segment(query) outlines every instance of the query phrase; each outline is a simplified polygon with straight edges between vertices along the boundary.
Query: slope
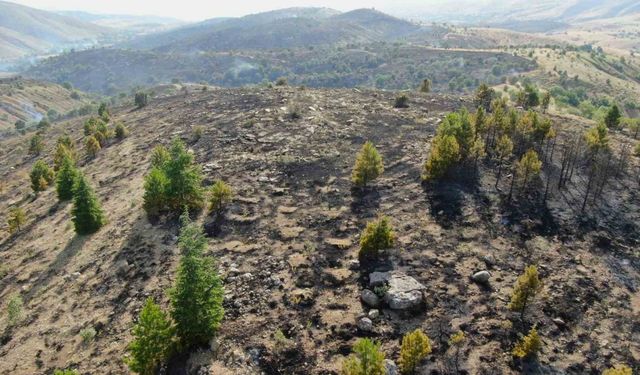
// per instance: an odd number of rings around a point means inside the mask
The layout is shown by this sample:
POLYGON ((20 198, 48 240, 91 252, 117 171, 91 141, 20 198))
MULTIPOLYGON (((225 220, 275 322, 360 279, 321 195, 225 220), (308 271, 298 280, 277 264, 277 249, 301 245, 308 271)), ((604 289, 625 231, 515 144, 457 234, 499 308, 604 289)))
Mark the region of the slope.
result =
MULTIPOLYGON (((68 204, 57 203, 53 190, 31 197, 26 176, 34 160, 14 150, 24 139, 5 140, 0 146, 0 221, 5 223, 8 206, 21 205, 29 215, 23 232, 0 239, 3 272, 0 278, 0 297, 3 301, 17 293, 24 299, 24 320, 0 341, 0 373, 51 373, 54 368, 75 367, 82 373, 127 373, 122 360, 133 323, 144 300, 150 296, 167 308, 167 289, 172 285, 179 252, 176 245, 177 223, 169 219, 151 225, 142 210, 143 177, 149 170, 151 148, 178 136, 186 141, 203 170, 206 184, 222 178, 234 188, 235 198, 220 233, 208 238, 208 256, 216 257, 224 278, 226 316, 213 352, 206 348, 172 361, 167 373, 266 374, 335 374, 358 337, 374 336, 390 360, 398 357, 400 337, 406 332, 420 327, 432 337, 434 351, 419 371, 434 372, 447 356, 447 335, 461 329, 468 339, 460 350, 461 368, 470 373, 522 374, 509 353, 521 330, 518 318, 506 308, 514 281, 528 263, 539 264, 545 298, 538 299, 529 312, 529 322, 537 324, 545 346, 537 361, 538 371, 573 374, 597 373, 616 363, 638 364, 640 348, 632 333, 640 310, 637 288, 640 279, 637 239, 638 201, 633 176, 626 174, 613 181, 608 200, 587 216, 577 217, 574 208, 585 181, 578 171, 565 195, 552 190, 548 210, 520 213, 511 205, 500 204, 505 194, 495 190, 493 175, 482 166, 476 187, 453 183, 429 187, 420 186, 420 172, 436 127, 446 113, 470 103, 468 98, 437 95, 412 95, 409 109, 392 109, 394 93, 373 91, 277 89, 209 89, 156 100, 140 111, 128 106, 112 110, 115 121, 124 121, 131 131, 130 137, 105 147, 94 160, 81 159, 80 166, 95 188, 108 217, 108 224, 94 236, 74 236, 68 204), (368 275, 356 263, 359 233, 378 214, 390 215, 398 237, 387 266, 410 275, 426 286, 426 303, 418 314, 381 308, 370 333, 361 331, 355 323, 370 310, 360 302, 360 293, 368 275), (352 194, 350 175, 356 151, 367 139, 375 143, 383 156, 386 170, 374 189, 363 195, 352 194), (490 286, 478 286, 468 279, 474 271, 486 268, 492 271, 490 286), (80 331, 93 328, 96 336, 83 343, 80 331), (291 345, 286 351, 279 350, 283 334, 291 345), (202 137, 195 141, 192 136, 195 127, 202 127, 202 137), (300 118, 293 121, 288 113, 298 107, 300 118)), ((51 153, 57 137, 68 131, 79 148, 82 141, 82 119, 48 132, 45 156, 51 153)), ((583 129, 587 125, 568 118, 553 117, 562 128, 558 151, 568 129, 583 129)), ((199 220, 208 223, 211 218, 201 213, 199 220)))
POLYGON ((0 40, 4 41, 0 45, 0 59, 16 58, 31 54, 48 52, 55 49, 86 43, 92 43, 109 32, 109 29, 68 17, 0 0, 0 40))

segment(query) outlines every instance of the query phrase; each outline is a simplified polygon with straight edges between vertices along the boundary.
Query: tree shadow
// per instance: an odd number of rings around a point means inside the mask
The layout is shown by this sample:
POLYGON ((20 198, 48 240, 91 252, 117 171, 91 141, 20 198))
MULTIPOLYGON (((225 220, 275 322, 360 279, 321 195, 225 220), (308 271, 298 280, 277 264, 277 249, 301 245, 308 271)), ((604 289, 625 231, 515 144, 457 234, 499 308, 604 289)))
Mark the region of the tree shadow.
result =
POLYGON ((40 274, 40 275, 33 284, 33 287, 23 296, 27 301, 33 297, 42 287, 46 286, 53 277, 65 268, 72 258, 81 251, 84 246, 91 237, 90 235, 76 235, 70 240, 62 251, 58 253, 55 260, 50 264, 47 270, 40 274))
POLYGON ((429 203, 431 212, 437 223, 444 228, 451 228, 454 223, 460 220, 462 216, 462 210, 465 194, 469 193, 469 187, 456 181, 443 181, 431 184, 422 184, 429 203))
POLYGON ((381 196, 378 189, 375 187, 370 187, 362 188, 352 187, 351 194, 353 199, 350 205, 351 212, 355 214, 366 214, 377 211, 380 205, 380 198, 381 196))

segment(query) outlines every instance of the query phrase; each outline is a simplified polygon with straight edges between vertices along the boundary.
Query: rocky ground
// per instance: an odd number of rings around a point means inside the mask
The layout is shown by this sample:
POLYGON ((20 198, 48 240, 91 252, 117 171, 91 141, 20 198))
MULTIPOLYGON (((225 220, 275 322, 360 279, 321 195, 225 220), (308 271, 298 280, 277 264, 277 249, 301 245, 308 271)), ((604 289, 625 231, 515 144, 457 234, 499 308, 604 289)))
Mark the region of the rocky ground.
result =
MULTIPOLYGON (((167 373, 230 374, 337 374, 342 360, 358 337, 368 336, 380 341, 387 358, 397 360, 402 334, 419 327, 431 337, 434 350, 418 373, 443 375, 453 354, 445 342, 451 333, 461 329, 467 336, 459 355, 461 374, 513 374, 518 373, 597 374, 610 365, 623 362, 637 367, 640 362, 640 268, 637 181, 630 175, 614 181, 607 189, 606 202, 590 209, 587 215, 578 215, 582 180, 577 176, 566 192, 553 192, 545 208, 534 198, 523 198, 514 205, 504 203, 504 194, 493 188, 495 175, 485 162, 473 182, 422 186, 419 173, 436 127, 446 113, 470 103, 468 98, 413 94, 408 109, 393 109, 393 92, 269 88, 261 89, 210 89, 153 100, 145 109, 117 108, 113 116, 130 127, 131 136, 100 151, 96 159, 80 163, 101 199, 110 223, 91 237, 76 237, 70 222, 70 205, 57 203, 53 189, 32 197, 27 174, 34 160, 16 149, 27 137, 4 140, 0 152, 0 221, 6 223, 7 207, 19 203, 28 212, 28 226, 16 237, 0 236, 0 299, 20 292, 25 302, 23 323, 0 341, 0 373, 28 374, 51 373, 54 368, 75 366, 84 374, 127 374, 123 357, 133 321, 147 295, 167 306, 167 289, 172 285, 178 258, 176 221, 165 218, 152 226, 142 211, 143 176, 149 169, 150 148, 180 136, 188 142, 204 172, 206 185, 221 177, 234 188, 236 196, 219 233, 209 230, 209 254, 217 259, 225 281, 225 319, 218 339, 209 347, 170 362, 167 373), (369 270, 357 263, 358 239, 367 222, 381 213, 390 217, 398 238, 386 261, 369 270), (542 295, 531 308, 524 327, 507 306, 515 279, 528 264, 538 264, 544 286, 542 295), (385 172, 372 189, 362 194, 353 193, 349 179, 356 152, 367 139, 373 141, 384 158, 385 172), (520 333, 536 323, 545 345, 537 363, 519 363, 509 354, 520 333), (79 332, 91 326, 97 331, 94 341, 83 343, 79 332), (193 141, 193 128, 203 126, 203 137, 193 141), (539 207, 523 214, 522 207, 539 207)), ((56 138, 66 130, 81 144, 82 119, 54 126, 47 137, 47 152, 52 150, 56 138)), ((587 126, 570 119, 554 118, 564 129, 587 126)), ((200 218, 207 229, 211 220, 203 213, 200 218)))

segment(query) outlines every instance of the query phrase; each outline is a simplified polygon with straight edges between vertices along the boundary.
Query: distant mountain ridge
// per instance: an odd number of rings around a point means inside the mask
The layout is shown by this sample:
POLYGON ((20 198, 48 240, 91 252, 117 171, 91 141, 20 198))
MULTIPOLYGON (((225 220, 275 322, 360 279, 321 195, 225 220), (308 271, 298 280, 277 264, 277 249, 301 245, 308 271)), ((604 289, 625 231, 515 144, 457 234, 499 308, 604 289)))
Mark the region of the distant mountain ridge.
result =
POLYGON ((369 41, 381 41, 404 36, 421 29, 418 25, 383 13, 372 9, 360 9, 344 13, 328 8, 290 8, 250 15, 238 18, 220 19, 213 19, 167 32, 143 37, 126 44, 127 47, 142 49, 152 49, 164 52, 187 52, 255 49, 288 48, 344 42, 369 41))
POLYGON ((0 59, 8 59, 17 58, 29 55, 47 53, 54 50, 83 43, 93 43, 111 31, 107 28, 73 18, 51 12, 44 11, 0 0, 0 59))

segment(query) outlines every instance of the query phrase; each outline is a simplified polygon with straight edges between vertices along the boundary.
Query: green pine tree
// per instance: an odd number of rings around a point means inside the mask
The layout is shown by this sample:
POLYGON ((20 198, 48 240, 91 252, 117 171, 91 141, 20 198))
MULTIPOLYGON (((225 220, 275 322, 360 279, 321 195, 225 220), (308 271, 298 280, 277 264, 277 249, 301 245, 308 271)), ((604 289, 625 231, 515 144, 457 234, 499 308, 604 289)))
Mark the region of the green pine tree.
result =
POLYGON ((356 159, 352 174, 352 182, 358 187, 366 187, 369 182, 375 180, 383 173, 384 169, 382 158, 373 144, 368 141, 363 146, 356 159))
POLYGON ((69 200, 73 198, 73 189, 76 179, 78 175, 78 171, 76 168, 74 160, 68 155, 65 155, 62 160, 61 164, 56 177, 56 189, 58 197, 61 201, 69 200))
POLYGON ((31 186, 34 192, 38 193, 45 190, 53 183, 55 175, 53 170, 49 166, 47 163, 42 160, 38 160, 34 164, 30 173, 31 186))
POLYGON ((176 324, 176 330, 183 346, 188 347, 205 343, 212 338, 220 326, 224 313, 222 305, 224 292, 222 283, 213 259, 203 255, 207 243, 200 226, 190 221, 186 208, 181 218, 182 226, 178 243, 182 253, 176 279, 175 285, 171 292, 172 316, 176 324))
POLYGON ((170 157, 163 166, 164 171, 168 180, 168 184, 166 190, 166 195, 168 199, 169 208, 175 212, 181 210, 186 206, 190 209, 199 208, 203 205, 202 177, 199 166, 194 163, 193 155, 187 151, 183 142, 175 138, 170 149, 170 157))
POLYGON ((103 211, 92 188, 90 187, 83 174, 79 173, 74 186, 74 195, 72 213, 72 218, 76 233, 83 235, 97 232, 106 222, 103 211))
POLYGON ((167 316, 155 302, 149 297, 140 313, 138 322, 134 327, 132 333, 134 338, 127 348, 130 356, 125 359, 125 363, 129 366, 130 370, 142 375, 153 375, 159 364, 166 360, 172 351, 175 330, 167 316))
POLYGON ((166 191, 168 183, 168 180, 164 172, 159 168, 153 168, 147 176, 146 175, 144 184, 145 192, 143 198, 143 206, 149 217, 155 217, 166 207, 167 203, 166 191))

